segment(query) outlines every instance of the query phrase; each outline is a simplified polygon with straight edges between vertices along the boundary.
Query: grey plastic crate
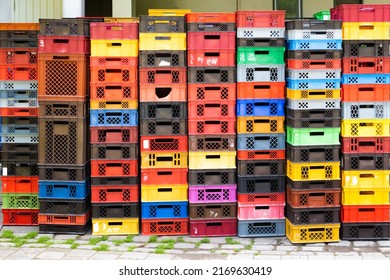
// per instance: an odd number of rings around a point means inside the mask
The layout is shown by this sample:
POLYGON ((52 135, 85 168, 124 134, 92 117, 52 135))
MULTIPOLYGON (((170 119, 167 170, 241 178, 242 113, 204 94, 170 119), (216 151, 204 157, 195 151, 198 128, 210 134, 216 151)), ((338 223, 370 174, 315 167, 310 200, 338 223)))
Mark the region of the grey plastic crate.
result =
POLYGON ((2 133, 1 136, 1 143, 32 143, 30 144, 38 143, 38 133, 34 134, 22 135, 8 134, 2 133))
POLYGON ((293 128, 331 128, 340 127, 341 125, 341 118, 336 118, 318 119, 296 118, 286 117, 286 125, 293 128))
POLYGON ((35 80, 29 80, 27 81, 0 81, 0 90, 13 90, 11 91, 18 90, 38 90, 38 82, 35 80))
POLYGON ((343 170, 390 170, 390 154, 386 153, 380 153, 378 154, 343 154, 342 161, 342 166, 343 170))
POLYGON ((301 70, 289 69, 287 71, 287 78, 294 79, 299 79, 303 80, 310 79, 326 79, 324 80, 331 79, 340 79, 341 77, 341 69, 329 69, 323 70, 311 69, 309 70, 305 69, 301 70))
POLYGON ((390 56, 390 40, 344 40, 343 45, 344 57, 383 57, 390 56))
POLYGON ((341 29, 342 27, 342 21, 340 20, 329 20, 307 19, 294 19, 292 20, 287 20, 285 24, 287 30, 292 30, 296 29, 301 30, 315 30, 334 29, 341 29))
POLYGON ((341 118, 341 110, 339 109, 326 109, 306 110, 295 110, 287 108, 286 113, 286 117, 295 118, 301 118, 309 120, 312 119, 326 119, 337 118, 341 118))
POLYGON ((181 16, 157 16, 141 15, 139 18, 139 32, 142 33, 186 33, 186 24, 185 17, 181 16))
POLYGON ((254 160, 256 161, 248 160, 237 160, 237 174, 240 176, 250 176, 257 177, 262 176, 273 175, 277 176, 277 175, 281 176, 285 174, 286 166, 285 168, 286 163, 285 160, 271 160, 273 161, 265 160, 254 160))
POLYGON ((255 66, 251 65, 237 65, 237 82, 253 82, 257 81, 266 82, 285 82, 285 65, 259 65, 255 66))
POLYGON ((340 109, 341 107, 341 103, 340 99, 333 99, 305 100, 307 99, 299 100, 300 99, 294 100, 290 99, 286 99, 286 108, 287 108, 295 110, 314 110, 319 109, 323 110, 328 109, 340 109))
POLYGON ((237 149, 240 150, 285 150, 285 134, 237 134, 237 149))
POLYGON ((149 119, 160 120, 179 120, 187 118, 187 102, 141 102, 139 108, 140 114, 140 118, 143 120, 149 119))
POLYGON ((142 136, 146 136, 167 135, 186 135, 187 133, 187 122, 185 119, 170 121, 172 120, 147 120, 143 119, 145 120, 141 120, 140 129, 140 133, 142 136))
POLYGON ((286 186, 286 176, 259 176, 255 177, 251 176, 242 176, 238 175, 238 182, 237 187, 238 193, 243 194, 253 194, 272 193, 276 193, 285 192, 286 186))
POLYGON ((139 51, 139 66, 142 67, 187 67, 187 62, 186 51, 171 50, 173 51, 139 51))
POLYGON ((34 98, 37 99, 38 97, 38 91, 36 90, 18 90, 20 91, 14 90, 16 91, 1 90, 0 93, 0 98, 4 99, 15 100, 34 99, 34 98))
POLYGON ((285 28, 237 28, 237 38, 284 38, 285 36, 285 28))
POLYGON ((223 23, 225 22, 219 23, 214 23, 194 22, 190 22, 192 23, 187 23, 187 32, 235 32, 236 30, 236 24, 234 23, 223 23))
POLYGON ((286 146, 286 154, 288 159, 293 162, 333 162, 340 161, 340 145, 333 145, 317 146, 319 147, 313 146, 295 146, 288 144, 286 146))
POLYGON ((343 102, 342 107, 342 118, 345 119, 385 119, 390 118, 390 102, 355 102, 357 103, 351 102, 343 102))
POLYGON ((279 219, 275 220, 238 220, 238 237, 268 237, 281 236, 285 236, 285 219, 279 219))
POLYGON ((38 137, 38 124, 25 124, 27 125, 21 124, 9 124, 5 125, 2 125, 2 129, 1 134, 4 135, 14 135, 16 136, 21 135, 19 136, 25 135, 29 135, 38 137))
POLYGON ((38 106, 38 102, 37 98, 31 98, 27 99, 0 99, 0 107, 3 108, 7 107, 10 108, 37 108, 38 106))

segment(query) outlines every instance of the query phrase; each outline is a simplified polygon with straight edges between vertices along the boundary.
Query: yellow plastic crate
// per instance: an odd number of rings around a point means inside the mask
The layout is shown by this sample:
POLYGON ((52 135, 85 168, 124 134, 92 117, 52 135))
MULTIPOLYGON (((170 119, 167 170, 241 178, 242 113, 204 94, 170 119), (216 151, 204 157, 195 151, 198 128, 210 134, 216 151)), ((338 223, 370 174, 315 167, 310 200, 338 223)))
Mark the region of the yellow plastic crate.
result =
POLYGON ((223 152, 219 151, 215 152, 202 152, 196 151, 198 152, 189 152, 189 168, 192 169, 231 169, 236 168, 236 151, 223 152))
POLYGON ((108 219, 92 219, 92 235, 120 235, 139 234, 139 218, 110 218, 108 219))
POLYGON ((148 9, 148 15, 151 16, 184 16, 188 13, 191 13, 191 10, 187 9, 148 9))
POLYGON ((91 100, 90 103, 90 109, 137 109, 138 107, 138 102, 137 100, 127 101, 107 101, 95 100, 91 100))
POLYGON ((376 171, 367 170, 365 171, 342 171, 342 189, 351 188, 357 188, 362 186, 372 188, 370 189, 377 188, 386 188, 390 187, 390 181, 389 183, 390 174, 390 170, 386 170, 376 171))
POLYGON ((188 152, 157 152, 151 153, 147 152, 143 152, 141 155, 141 168, 188 168, 188 152))
POLYGON ((91 57, 138 57, 138 40, 91 40, 91 57))
POLYGON ((342 27, 343 40, 390 40, 390 22, 343 22, 342 27))
POLYGON ((358 119, 356 120, 343 120, 341 123, 341 136, 346 137, 371 137, 384 136, 386 137, 390 136, 390 119, 384 119, 380 120, 372 119, 358 119))
POLYGON ((342 205, 377 205, 390 204, 390 187, 376 188, 372 188, 368 186, 363 186, 355 188, 346 188, 342 190, 342 205))
POLYGON ((284 133, 284 117, 237 117, 237 133, 249 134, 268 133, 284 133))
POLYGON ((290 241, 292 243, 306 243, 329 242, 337 242, 340 240, 339 233, 340 228, 340 224, 326 224, 304 225, 294 225, 286 218, 286 236, 290 241))
POLYGON ((295 90, 287 88, 287 98, 292 99, 304 99, 309 100, 328 99, 326 98, 332 99, 336 99, 341 98, 341 91, 340 89, 336 89, 316 90, 295 90))
POLYGON ((287 160, 287 176, 292 180, 298 181, 315 180, 335 180, 340 179, 340 162, 319 162, 311 163, 309 162, 297 163, 287 160))
POLYGON ((142 50, 186 50, 186 33, 139 33, 139 49, 142 50))
POLYGON ((156 202, 177 201, 188 201, 188 185, 141 185, 141 202, 156 202))

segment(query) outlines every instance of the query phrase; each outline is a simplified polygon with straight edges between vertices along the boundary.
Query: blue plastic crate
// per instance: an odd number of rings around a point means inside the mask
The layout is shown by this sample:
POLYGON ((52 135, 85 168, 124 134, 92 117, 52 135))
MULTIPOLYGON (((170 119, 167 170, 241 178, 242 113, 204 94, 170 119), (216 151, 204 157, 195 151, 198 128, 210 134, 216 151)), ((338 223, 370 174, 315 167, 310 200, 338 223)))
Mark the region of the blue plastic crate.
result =
POLYGON ((90 124, 92 126, 138 126, 138 110, 90 110, 90 119, 91 117, 90 124))
POLYGON ((142 218, 154 218, 152 219, 159 218, 188 218, 188 202, 142 202, 141 207, 141 213, 142 218))
POLYGON ((342 83, 345 84, 390 84, 390 74, 344 74, 342 77, 342 83))
POLYGON ((238 237, 268 237, 285 236, 285 219, 277 219, 275 220, 238 220, 238 237))
POLYGON ((36 90, 18 90, 20 91, 14 90, 0 90, 0 98, 3 99, 14 99, 18 100, 22 99, 30 99, 34 98, 37 99, 38 97, 38 91, 36 90))
POLYGON ((340 89, 341 85, 341 79, 337 79, 327 80, 323 79, 319 80, 302 80, 288 79, 287 77, 286 82, 286 87, 292 89, 297 89, 301 90, 310 89, 314 90, 319 89, 340 89))
POLYGON ((236 102, 236 112, 237 116, 284 116, 284 99, 238 99, 236 102))
POLYGON ((240 150, 285 150, 285 133, 280 134, 237 134, 237 149, 240 150))
POLYGON ((1 125, 2 129, 0 132, 5 134, 16 135, 33 135, 38 136, 38 124, 25 124, 27 125, 19 124, 9 124, 5 125, 1 125))
POLYGON ((342 40, 287 40, 286 42, 287 46, 287 50, 341 50, 342 48, 342 40))
POLYGON ((39 192, 38 194, 39 198, 68 199, 85 199, 90 193, 91 189, 90 185, 90 181, 89 179, 85 181, 42 181, 40 180, 38 184, 39 192))

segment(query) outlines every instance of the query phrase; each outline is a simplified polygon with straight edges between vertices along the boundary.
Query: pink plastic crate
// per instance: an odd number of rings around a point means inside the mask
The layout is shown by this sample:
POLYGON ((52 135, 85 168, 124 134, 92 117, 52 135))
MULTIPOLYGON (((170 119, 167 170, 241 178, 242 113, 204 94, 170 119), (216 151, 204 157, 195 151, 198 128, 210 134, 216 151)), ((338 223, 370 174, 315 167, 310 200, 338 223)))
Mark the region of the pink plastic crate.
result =
POLYGON ((238 203, 238 208, 237 215, 239 220, 244 220, 267 219, 282 219, 285 217, 284 214, 284 210, 285 204, 260 205, 258 204, 246 204, 238 203))
POLYGON ((223 203, 230 202, 237 202, 237 197, 236 193, 237 189, 237 185, 228 185, 220 186, 216 185, 214 186, 189 186, 189 202, 194 203, 209 203, 207 202, 214 203, 219 202, 223 203))

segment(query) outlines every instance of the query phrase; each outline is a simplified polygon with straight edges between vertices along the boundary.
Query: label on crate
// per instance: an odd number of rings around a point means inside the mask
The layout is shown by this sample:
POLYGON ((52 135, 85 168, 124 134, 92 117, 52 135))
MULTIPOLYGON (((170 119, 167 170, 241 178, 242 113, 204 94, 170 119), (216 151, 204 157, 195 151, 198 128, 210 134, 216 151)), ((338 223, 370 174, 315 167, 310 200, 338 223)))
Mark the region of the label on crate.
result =
POLYGON ((7 176, 7 167, 4 167, 2 171, 2 176, 7 176))
POLYGON ((149 140, 143 140, 143 145, 145 149, 149 149, 149 140))

